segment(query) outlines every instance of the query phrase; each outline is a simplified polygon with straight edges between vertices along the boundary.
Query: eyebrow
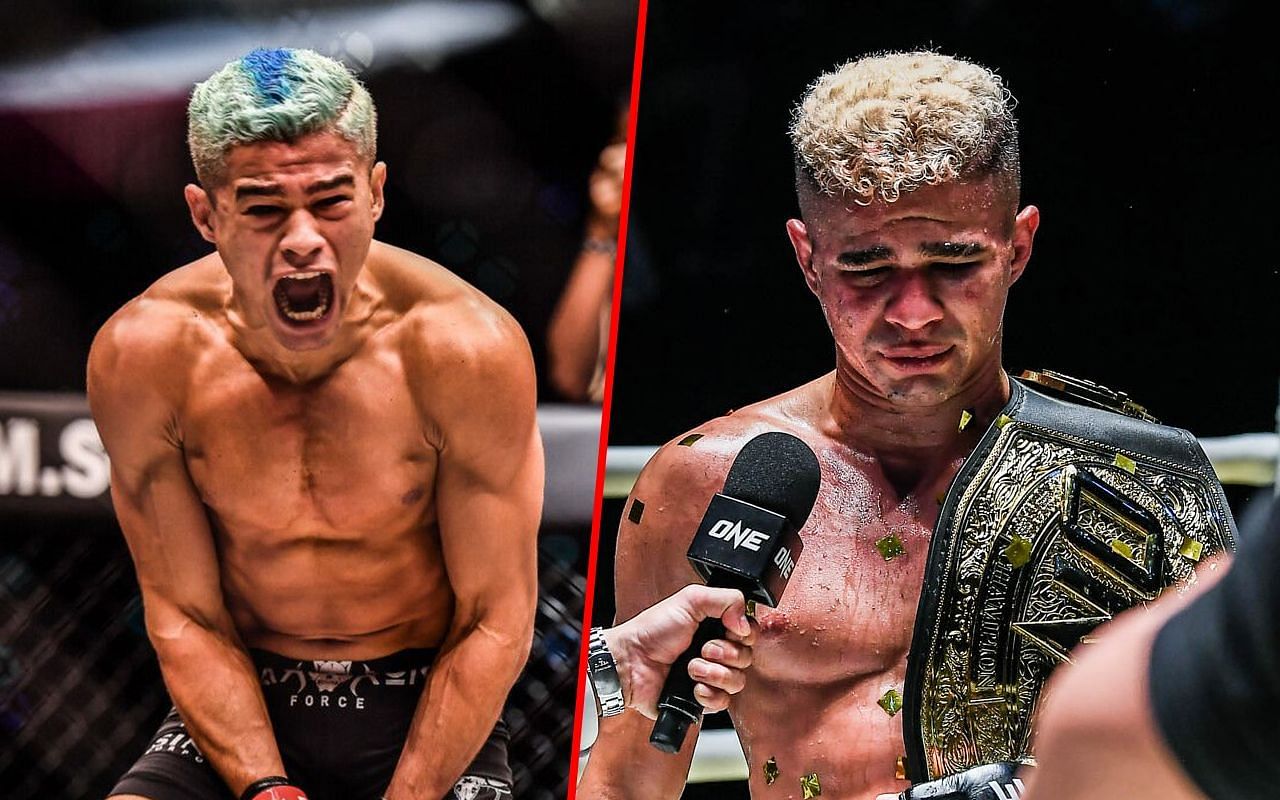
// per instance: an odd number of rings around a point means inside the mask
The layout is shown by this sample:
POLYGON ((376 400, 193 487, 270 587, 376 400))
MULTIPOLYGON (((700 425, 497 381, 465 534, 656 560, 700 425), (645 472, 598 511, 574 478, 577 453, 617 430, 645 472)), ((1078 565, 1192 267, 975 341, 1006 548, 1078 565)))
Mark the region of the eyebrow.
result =
POLYGON ((871 247, 859 250, 847 251, 840 254, 837 259, 842 264, 852 266, 860 266, 879 261, 892 260, 894 253, 892 248, 881 245, 871 247))
POLYGON ((317 181, 309 185, 305 191, 310 194, 326 191, 341 187, 354 187, 355 183, 354 176, 348 173, 345 173, 334 177, 317 181))
POLYGON ((920 250, 922 255, 945 258, 968 258, 988 253, 990 248, 978 242, 958 242, 944 241, 942 242, 926 242, 921 245, 920 250))
POLYGON ((282 196, 283 192, 282 188, 274 184, 250 184, 237 186, 235 190, 235 198, 237 201, 246 197, 261 196, 271 197, 282 196))
MULTIPOLYGON (((235 197, 237 201, 247 197, 283 197, 284 191, 278 184, 272 183, 264 184, 243 184, 236 187, 235 197)), ((331 190, 340 187, 354 187, 355 183, 354 176, 348 173, 339 175, 314 182, 305 188, 306 194, 313 194, 331 190)))

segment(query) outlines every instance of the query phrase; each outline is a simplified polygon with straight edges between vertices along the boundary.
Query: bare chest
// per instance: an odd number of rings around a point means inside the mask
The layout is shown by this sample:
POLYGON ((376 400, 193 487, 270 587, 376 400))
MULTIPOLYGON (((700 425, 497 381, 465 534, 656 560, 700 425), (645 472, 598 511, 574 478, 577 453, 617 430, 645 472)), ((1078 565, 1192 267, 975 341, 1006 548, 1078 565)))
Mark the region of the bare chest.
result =
POLYGON ((431 493, 438 456, 409 393, 399 361, 392 357, 349 360, 323 380, 301 387, 263 377, 245 364, 232 362, 204 370, 179 423, 189 470, 202 499, 224 530, 340 538, 403 530, 409 525, 433 520, 431 493))
POLYGON ((801 535, 805 548, 781 603, 777 609, 759 608, 757 614, 761 632, 753 670, 762 682, 794 687, 807 685, 827 688, 904 670, 938 504, 934 496, 898 498, 875 470, 849 460, 831 459, 824 466, 824 479, 815 508, 801 535))

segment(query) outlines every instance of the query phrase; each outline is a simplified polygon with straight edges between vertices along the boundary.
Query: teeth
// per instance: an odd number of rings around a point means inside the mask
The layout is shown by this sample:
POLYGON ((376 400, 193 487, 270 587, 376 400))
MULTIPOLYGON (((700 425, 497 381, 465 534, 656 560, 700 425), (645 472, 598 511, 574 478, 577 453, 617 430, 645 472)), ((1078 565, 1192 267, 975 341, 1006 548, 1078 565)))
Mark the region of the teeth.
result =
POLYGON ((299 321, 310 321, 318 319, 328 312, 330 301, 329 293, 321 289, 320 296, 320 304, 314 309, 310 311, 294 311, 290 309, 284 299, 276 296, 277 306, 282 314, 290 320, 299 321))
POLYGON ((320 276, 322 273, 318 271, 311 271, 307 272, 300 272, 286 273, 281 276, 282 279, 299 280, 306 280, 320 276))
POLYGON ((327 311, 327 306, 321 306, 311 311, 305 312, 295 312, 287 309, 283 309, 283 313, 290 319, 296 321, 308 321, 318 319, 327 311))

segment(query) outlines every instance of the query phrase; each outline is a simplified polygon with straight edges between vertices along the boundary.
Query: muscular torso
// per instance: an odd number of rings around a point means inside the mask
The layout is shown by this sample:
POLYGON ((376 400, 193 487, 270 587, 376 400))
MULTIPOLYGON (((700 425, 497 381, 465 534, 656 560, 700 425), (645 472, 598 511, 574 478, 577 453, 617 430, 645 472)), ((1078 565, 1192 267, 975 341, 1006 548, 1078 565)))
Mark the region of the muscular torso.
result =
POLYGON ((206 511, 214 541, 224 603, 244 644, 299 658, 369 659, 405 648, 440 646, 450 626, 456 601, 445 570, 435 492, 445 432, 432 402, 443 368, 423 354, 422 339, 434 336, 431 351, 454 354, 472 324, 485 315, 473 307, 477 293, 434 264, 376 244, 366 269, 381 293, 352 352, 321 375, 304 381, 290 380, 262 368, 240 349, 220 304, 229 288, 223 268, 209 258, 171 274, 147 294, 156 326, 173 325, 175 317, 185 318, 159 375, 138 375, 135 379, 163 385, 173 407, 169 437, 180 452, 195 491, 206 511))
POLYGON ((393 330, 371 341, 329 375, 302 387, 258 373, 229 343, 195 354, 191 393, 177 420, 187 467, 214 526, 226 603, 246 644, 300 657, 364 658, 406 647, 439 644, 450 621, 452 598, 443 568, 433 500, 433 486, 438 452, 412 399, 393 330))
POLYGON ((758 608, 760 633, 746 690, 733 701, 731 713, 748 761, 754 797, 801 797, 799 776, 817 773, 824 797, 872 797, 879 792, 904 789, 907 783, 895 780, 896 759, 904 753, 901 720, 876 703, 891 690, 903 692, 906 664, 929 541, 938 506, 935 497, 945 484, 923 497, 915 493, 899 499, 873 461, 812 431, 807 438, 821 459, 823 478, 818 500, 802 535, 804 550, 778 609, 758 608), (896 534, 905 552, 886 562, 877 549, 876 541, 896 534), (766 783, 763 765, 772 756, 781 772, 775 784, 766 783))
POLYGON ((906 665, 931 534, 942 496, 963 459, 942 454, 927 469, 890 479, 877 457, 842 440, 823 413, 831 376, 695 429, 705 436, 690 447, 667 447, 657 466, 667 479, 641 480, 633 496, 658 511, 630 531, 624 521, 619 543, 619 609, 624 618, 691 579, 692 573, 681 563, 695 519, 679 519, 676 514, 700 514, 704 497, 719 489, 734 455, 753 436, 767 430, 783 430, 804 439, 819 457, 823 480, 812 514, 800 532, 805 548, 778 608, 757 607, 759 634, 745 690, 733 698, 730 713, 747 757, 752 795, 758 798, 801 798, 801 776, 817 774, 823 797, 873 800, 878 794, 903 791, 910 784, 895 777, 897 758, 904 754, 901 715, 889 713, 877 703, 891 690, 903 693, 906 665), (645 526, 651 526, 664 552, 657 567, 629 565, 648 541, 645 526), (905 552, 887 561, 876 548, 877 540, 895 534, 905 552), (763 766, 772 757, 779 775, 770 785, 763 766), (651 584, 652 599, 639 594, 636 585, 651 584))

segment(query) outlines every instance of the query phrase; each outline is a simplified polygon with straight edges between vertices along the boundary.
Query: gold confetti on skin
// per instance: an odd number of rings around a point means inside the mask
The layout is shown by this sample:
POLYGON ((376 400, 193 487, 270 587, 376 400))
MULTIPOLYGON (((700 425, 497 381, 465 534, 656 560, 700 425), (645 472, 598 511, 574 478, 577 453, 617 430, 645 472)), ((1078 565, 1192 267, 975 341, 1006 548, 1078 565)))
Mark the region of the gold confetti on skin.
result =
POLYGON ((1125 542, 1117 538, 1111 540, 1110 546, 1113 551, 1128 559, 1132 559, 1134 555, 1133 548, 1125 542))
POLYGON ((1179 549, 1179 554, 1192 561, 1197 562, 1200 560, 1203 550, 1203 544, 1196 540, 1188 538, 1184 540, 1179 549))
POLYGON ((780 772, 775 758, 771 756, 763 765, 763 771, 767 786, 771 785, 776 781, 779 776, 780 772))
POLYGON ((696 432, 685 437, 678 442, 676 446, 690 447, 705 435, 696 432))
POLYGON ((963 432, 972 420, 974 415, 970 410, 967 409, 962 411, 959 422, 958 429, 959 432, 963 432))
POLYGON ((1117 453, 1114 460, 1114 465, 1131 474, 1136 474, 1136 462, 1120 453, 1117 453))
POLYGON ((1030 539, 1019 534, 1014 534, 1009 543, 1002 552, 1005 559, 1016 568, 1020 568, 1028 562, 1032 551, 1032 543, 1030 539))
POLYGON ((632 502, 628 515, 628 520, 634 524, 640 524, 644 510, 644 503, 636 497, 632 502))
POLYGON ((941 506, 945 503, 946 495, 944 491, 943 493, 939 493, 936 497, 936 501, 939 506, 941 506))
POLYGON ((905 755, 899 755, 896 760, 895 771, 895 778, 899 780, 906 780, 906 759, 905 755))
POLYGON ((752 619, 756 619, 756 601, 749 599, 745 599, 745 613, 748 618, 752 619))
POLYGON ((1013 421, 1012 418, 1005 414, 1001 414, 997 419, 995 423, 998 428, 1002 428, 1009 423, 1013 421))
POLYGON ((875 547, 886 562, 894 559, 905 554, 905 550, 899 537, 895 533, 891 533, 875 541, 875 547))
POLYGON ((800 781, 802 790, 802 796, 803 800, 809 800, 822 794, 818 773, 814 772, 803 776, 800 781))
POLYGON ((876 702, 890 717, 895 716, 897 712, 901 710, 902 706, 902 696, 895 688, 891 688, 876 702))

